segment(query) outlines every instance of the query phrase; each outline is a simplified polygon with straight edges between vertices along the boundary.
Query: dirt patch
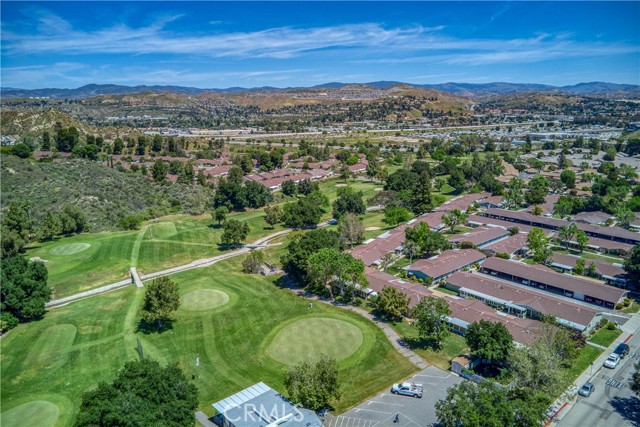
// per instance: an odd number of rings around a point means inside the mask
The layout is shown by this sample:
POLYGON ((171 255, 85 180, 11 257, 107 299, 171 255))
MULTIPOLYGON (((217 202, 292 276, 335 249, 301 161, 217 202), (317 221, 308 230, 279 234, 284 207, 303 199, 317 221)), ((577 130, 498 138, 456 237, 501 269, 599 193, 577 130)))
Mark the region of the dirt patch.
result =
POLYGON ((369 231, 380 230, 381 228, 382 227, 372 226, 371 227, 367 227, 365 230, 365 231, 369 231))
POLYGON ((349 185, 345 183, 340 183, 335 185, 337 187, 346 187, 349 185))

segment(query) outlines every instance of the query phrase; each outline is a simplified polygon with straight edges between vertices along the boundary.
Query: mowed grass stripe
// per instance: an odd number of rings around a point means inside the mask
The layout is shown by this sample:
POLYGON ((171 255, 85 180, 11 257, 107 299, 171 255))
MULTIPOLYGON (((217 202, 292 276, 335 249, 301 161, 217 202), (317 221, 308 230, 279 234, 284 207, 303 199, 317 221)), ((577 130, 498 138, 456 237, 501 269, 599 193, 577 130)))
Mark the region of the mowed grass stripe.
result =
POLYGON ((0 420, 1 427, 54 427, 60 414, 60 410, 58 406, 48 401, 40 400, 35 400, 18 406, 2 413, 0 420))
POLYGON ((51 368, 63 365, 67 357, 67 353, 73 344, 76 335, 77 329, 73 324, 58 324, 49 327, 42 332, 31 348, 24 360, 24 364, 25 370, 37 366, 44 366, 51 368))

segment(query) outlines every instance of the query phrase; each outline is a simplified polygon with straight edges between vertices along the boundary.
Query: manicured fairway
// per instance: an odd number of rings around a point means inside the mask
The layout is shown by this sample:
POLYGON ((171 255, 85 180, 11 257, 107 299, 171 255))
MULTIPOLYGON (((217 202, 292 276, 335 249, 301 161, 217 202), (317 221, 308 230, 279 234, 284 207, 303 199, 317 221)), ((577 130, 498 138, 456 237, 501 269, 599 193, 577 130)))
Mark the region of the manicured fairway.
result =
POLYGON ((277 361, 288 365, 292 365, 301 361, 318 359, 321 354, 326 354, 340 361, 345 359, 355 353, 361 346, 363 342, 363 332, 357 325, 344 320, 332 318, 310 318, 306 316, 279 329, 268 348, 268 354, 277 361))
MULTIPOLYGON (((141 274, 152 272, 188 263, 197 259, 211 257, 222 253, 219 247, 221 228, 211 226, 212 222, 209 214, 198 216, 178 215, 165 217, 145 223, 139 231, 84 234, 59 239, 41 244, 27 251, 29 257, 37 256, 47 261, 47 266, 49 273, 49 283, 54 289, 54 298, 60 298, 128 278, 130 266, 136 266, 141 274)), ((229 216, 249 223, 251 232, 247 240, 252 241, 282 229, 279 225, 274 229, 265 224, 263 210, 233 214, 229 216)))
MULTIPOLYGON (((43 320, 19 326, 0 340, 2 359, 0 366, 2 411, 2 425, 11 425, 9 419, 21 420, 31 409, 22 405, 45 400, 59 408, 57 427, 71 426, 78 410, 82 393, 94 387, 98 382, 111 380, 127 360, 138 359, 136 338, 140 339, 145 355, 165 363, 177 363, 190 379, 193 374, 199 393, 200 409, 213 416, 210 404, 261 380, 284 393, 283 374, 287 366, 270 356, 269 346, 280 332, 290 335, 297 328, 299 346, 311 344, 327 352, 338 351, 342 398, 336 405, 339 412, 415 372, 415 368, 391 346, 384 334, 371 322, 354 313, 321 303, 315 303, 312 310, 308 310, 308 301, 274 284, 278 277, 240 274, 242 257, 236 257, 206 268, 187 271, 170 277, 180 285, 181 300, 188 302, 179 309, 173 328, 161 334, 137 332, 138 311, 143 302, 144 288, 130 287, 73 303, 50 311, 43 320), (362 343, 345 346, 344 340, 358 340, 362 343), (219 292, 226 294, 228 301, 222 305, 217 304, 224 299, 219 292), (203 300, 213 308, 201 310, 203 300), (195 365, 196 355, 201 359, 199 369, 195 365)), ((36 425, 43 426, 55 415, 48 415, 36 425)), ((40 412, 55 414, 48 406, 40 412)), ((276 248, 271 248, 267 256, 271 257, 276 248)))
POLYGON ((47 401, 39 400, 23 404, 3 413, 0 419, 0 425, 3 427, 54 427, 60 413, 60 409, 54 404, 47 401))

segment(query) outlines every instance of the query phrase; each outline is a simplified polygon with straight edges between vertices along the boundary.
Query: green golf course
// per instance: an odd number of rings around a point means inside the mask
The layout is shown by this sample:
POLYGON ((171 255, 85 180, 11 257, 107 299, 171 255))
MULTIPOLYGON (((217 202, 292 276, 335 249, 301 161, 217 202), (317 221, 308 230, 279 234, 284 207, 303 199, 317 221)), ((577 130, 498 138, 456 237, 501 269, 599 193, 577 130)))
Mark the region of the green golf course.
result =
POLYGON ((371 322, 354 313, 321 303, 314 303, 311 310, 307 300, 275 285, 276 278, 240 273, 242 257, 235 257, 206 268, 191 270, 170 277, 179 284, 182 304, 172 328, 160 334, 137 331, 139 310, 144 297, 144 288, 130 287, 73 303, 50 311, 43 320, 18 326, 1 340, 2 410, 1 426, 7 427, 36 425, 58 427, 71 426, 80 404, 82 393, 94 387, 98 382, 111 380, 126 361, 138 358, 137 339, 141 342, 145 356, 166 363, 177 363, 199 388, 200 410, 212 415, 211 403, 261 380, 284 393, 283 374, 289 364, 325 352, 339 360, 342 396, 335 409, 340 412, 415 371, 415 367, 394 350, 383 333, 371 322), (200 357, 200 367, 195 366, 196 355, 200 357))

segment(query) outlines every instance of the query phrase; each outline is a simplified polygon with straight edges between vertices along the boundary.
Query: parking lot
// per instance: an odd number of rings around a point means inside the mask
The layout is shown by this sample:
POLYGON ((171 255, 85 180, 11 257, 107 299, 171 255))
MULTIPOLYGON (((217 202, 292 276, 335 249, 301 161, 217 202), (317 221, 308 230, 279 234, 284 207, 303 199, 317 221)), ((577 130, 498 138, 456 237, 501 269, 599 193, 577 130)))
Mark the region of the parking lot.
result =
POLYGON ((437 421, 435 414, 435 403, 446 396, 446 391, 448 387, 459 383, 463 380, 455 375, 431 366, 417 374, 407 381, 422 384, 424 389, 422 399, 390 394, 390 390, 380 394, 364 402, 341 415, 328 420, 326 427, 425 427, 430 426, 437 421), (398 423, 393 421, 398 414, 398 423))

